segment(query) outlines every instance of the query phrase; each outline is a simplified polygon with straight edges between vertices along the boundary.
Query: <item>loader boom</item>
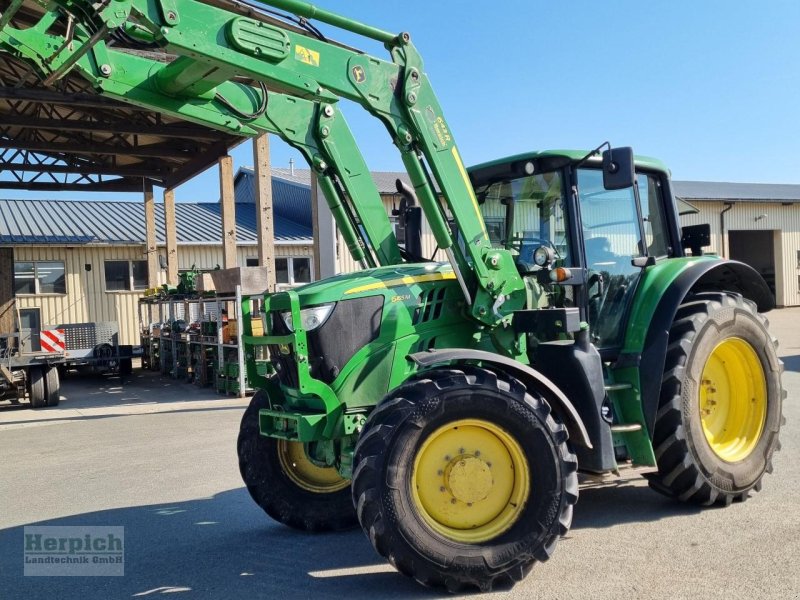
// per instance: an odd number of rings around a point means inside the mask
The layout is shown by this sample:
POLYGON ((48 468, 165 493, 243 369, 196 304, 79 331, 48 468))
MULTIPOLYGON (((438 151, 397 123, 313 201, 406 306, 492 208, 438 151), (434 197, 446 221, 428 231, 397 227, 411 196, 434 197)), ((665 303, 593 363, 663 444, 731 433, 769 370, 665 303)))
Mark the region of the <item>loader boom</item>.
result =
POLYGON ((365 162, 336 104, 340 98, 355 102, 383 122, 399 151, 438 247, 447 252, 466 299, 469 314, 490 327, 508 321, 509 315, 523 304, 524 285, 507 250, 492 248, 475 196, 450 128, 423 68, 422 60, 406 33, 393 35, 299 1, 283 0, 262 3, 267 7, 318 20, 384 43, 392 61, 379 59, 326 39, 311 28, 309 32, 249 5, 217 0, 109 0, 97 4, 84 0, 57 0, 47 7, 38 25, 21 31, 7 25, 19 4, 13 1, 0 18, 0 49, 26 61, 48 85, 74 70, 89 80, 102 95, 244 136, 255 136, 264 131, 277 134, 300 151, 319 176, 321 186, 352 256, 365 267, 400 263, 399 247, 365 162), (160 48, 177 58, 166 64, 119 46, 122 38, 134 50, 137 43, 160 48), (447 217, 452 216, 465 244, 456 245, 447 217), (445 202, 439 203, 437 187, 445 202))

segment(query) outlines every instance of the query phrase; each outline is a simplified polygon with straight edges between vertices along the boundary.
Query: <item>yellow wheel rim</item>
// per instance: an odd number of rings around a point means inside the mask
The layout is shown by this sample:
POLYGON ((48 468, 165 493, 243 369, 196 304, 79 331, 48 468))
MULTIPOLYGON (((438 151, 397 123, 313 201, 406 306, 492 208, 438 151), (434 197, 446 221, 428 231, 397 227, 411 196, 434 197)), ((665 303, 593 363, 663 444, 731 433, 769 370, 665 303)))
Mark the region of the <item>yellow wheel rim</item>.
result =
POLYGON ((481 543, 492 539, 506 531, 517 521, 524 509, 530 494, 530 474, 528 464, 520 444, 505 430, 491 422, 475 419, 463 419, 451 423, 436 430, 424 441, 415 458, 411 482, 413 500, 419 514, 432 529, 451 540, 464 543, 481 543))
POLYGON ((699 393, 699 409, 704 434, 712 451, 721 459, 727 462, 738 462, 749 456, 759 441, 766 421, 767 389, 764 371, 757 354, 749 343, 739 338, 729 338, 718 344, 708 358, 704 367, 699 393))
POLYGON ((303 444, 299 442, 291 442, 284 440, 278 440, 277 445, 279 461, 283 471, 298 487, 314 493, 332 493, 347 488, 351 481, 342 478, 334 467, 320 467, 311 462, 306 455, 303 444))

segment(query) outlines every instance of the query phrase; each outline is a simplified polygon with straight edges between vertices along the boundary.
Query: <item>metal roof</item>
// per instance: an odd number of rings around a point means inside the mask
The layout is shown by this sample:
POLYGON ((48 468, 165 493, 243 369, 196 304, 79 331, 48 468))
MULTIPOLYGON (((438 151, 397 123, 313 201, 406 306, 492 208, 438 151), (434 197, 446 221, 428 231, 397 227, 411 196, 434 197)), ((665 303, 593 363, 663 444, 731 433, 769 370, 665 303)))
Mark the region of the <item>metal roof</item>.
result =
MULTIPOLYGON (((311 214, 311 196, 310 185, 273 176, 272 180, 273 206, 273 214, 312 229, 311 214)), ((234 186, 235 202, 251 203, 255 201, 254 173, 252 168, 246 167, 239 169, 235 177, 234 186)))
MULTIPOLYGON (((380 194, 397 194, 395 181, 398 177, 410 186, 410 180, 406 172, 393 172, 373 171, 371 174, 380 194)), ((273 166, 271 170, 273 179, 283 180, 308 187, 311 185, 311 171, 307 169, 296 168, 292 169, 273 166)), ((253 167, 241 167, 238 173, 246 173, 253 174, 253 167)))
MULTIPOLYGON (((31 76, 30 68, 10 54, 0 53, 0 171, 0 188, 45 191, 141 191, 146 182, 166 187, 175 187, 209 167, 243 138, 98 95, 90 84, 74 72, 49 86, 31 76)), ((24 0, 11 18, 11 26, 24 29, 38 22, 43 12, 37 0, 24 0)), ((129 50, 163 62, 173 58, 160 50, 129 50)))
MULTIPOLYGON (((140 202, 45 200, 0 200, 0 244, 26 245, 145 244, 144 205, 140 202)), ((189 245, 222 244, 221 206, 217 203, 182 203, 176 203, 177 239, 179 244, 189 245)), ((312 244, 312 228, 275 214, 273 219, 276 243, 312 244)), ((257 244, 255 204, 251 203, 236 203, 236 227, 237 243, 246 245, 257 244)), ((156 236, 159 244, 165 244, 163 204, 156 211, 156 236)))
POLYGON ((763 202, 800 202, 800 185, 796 184, 733 183, 729 182, 685 181, 672 181, 674 194, 681 198, 697 201, 726 201, 735 202, 740 201, 763 202))

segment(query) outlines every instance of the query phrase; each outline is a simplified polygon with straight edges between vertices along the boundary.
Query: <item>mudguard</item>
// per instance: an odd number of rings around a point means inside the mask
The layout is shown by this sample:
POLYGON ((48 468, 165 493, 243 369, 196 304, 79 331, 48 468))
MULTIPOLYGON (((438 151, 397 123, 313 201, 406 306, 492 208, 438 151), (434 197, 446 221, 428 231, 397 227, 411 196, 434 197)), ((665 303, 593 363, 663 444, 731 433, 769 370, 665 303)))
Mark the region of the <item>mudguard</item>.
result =
POLYGON ((509 358, 489 352, 465 348, 453 348, 449 349, 435 350, 410 354, 407 358, 422 368, 426 368, 447 363, 469 361, 479 361, 483 366, 494 367, 521 380, 526 386, 537 390, 545 396, 553 410, 567 429, 572 442, 590 449, 592 445, 584 423, 573 405, 560 389, 547 378, 529 366, 509 358))
POLYGON ((757 271, 748 265, 737 261, 704 257, 704 259, 692 261, 670 281, 664 281, 665 288, 652 313, 645 335, 639 348, 631 347, 626 338, 626 350, 619 356, 615 369, 638 365, 643 413, 648 430, 652 438, 659 400, 661 384, 667 349, 669 331, 678 309, 690 293, 733 291, 756 303, 760 313, 774 309, 774 299, 766 283, 757 271))

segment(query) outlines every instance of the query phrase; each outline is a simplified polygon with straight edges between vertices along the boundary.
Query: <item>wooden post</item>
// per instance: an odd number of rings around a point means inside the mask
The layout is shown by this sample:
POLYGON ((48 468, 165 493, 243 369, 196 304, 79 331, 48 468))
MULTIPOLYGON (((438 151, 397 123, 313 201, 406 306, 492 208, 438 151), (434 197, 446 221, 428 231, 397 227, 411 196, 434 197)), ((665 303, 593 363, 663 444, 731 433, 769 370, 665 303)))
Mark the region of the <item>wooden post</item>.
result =
POLYGON ((234 194, 233 162, 231 157, 227 155, 219 158, 220 193, 222 224, 222 234, 224 258, 224 269, 237 267, 235 207, 234 194))
POLYGON ((166 189, 164 192, 164 203, 165 231, 167 259, 167 283, 170 285, 178 285, 178 265, 177 242, 176 226, 175 207, 175 193, 173 189, 166 189))
POLYGON ((253 140, 255 192, 255 204, 257 227, 258 251, 258 265, 268 269, 267 278, 267 292, 275 292, 276 286, 272 190, 270 156, 270 151, 268 134, 264 133, 253 140))
POLYGON ((153 288, 159 286, 159 272, 160 268, 156 238, 155 219, 155 207, 153 189, 152 183, 145 181, 143 190, 144 198, 146 241, 146 252, 148 268, 148 288, 153 288))
POLYGON ((312 169, 311 174, 312 213, 312 222, 314 242, 314 267, 315 279, 320 279, 335 276, 337 268, 337 233, 332 213, 318 184, 316 174, 312 169))

